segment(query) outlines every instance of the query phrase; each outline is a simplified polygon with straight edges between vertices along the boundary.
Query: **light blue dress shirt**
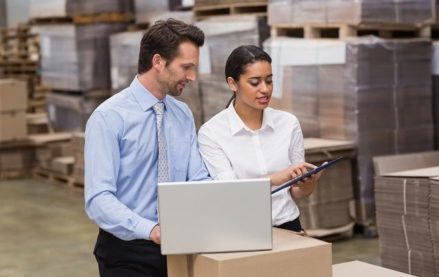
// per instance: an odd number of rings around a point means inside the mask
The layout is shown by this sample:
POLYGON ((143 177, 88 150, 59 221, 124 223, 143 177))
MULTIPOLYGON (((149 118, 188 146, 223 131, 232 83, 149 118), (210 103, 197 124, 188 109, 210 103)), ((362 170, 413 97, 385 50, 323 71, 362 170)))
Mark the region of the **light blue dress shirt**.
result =
MULTIPOLYGON (((85 135, 85 209, 88 216, 101 228, 123 240, 148 239, 152 229, 158 222, 157 206, 158 152, 156 118, 152 107, 159 101, 142 85, 136 77, 129 87, 105 101, 93 113, 87 123, 85 135)), ((165 104, 164 125, 164 132, 166 137, 170 181, 193 181, 210 179, 198 149, 196 132, 192 113, 187 105, 167 95, 163 100, 165 104)))

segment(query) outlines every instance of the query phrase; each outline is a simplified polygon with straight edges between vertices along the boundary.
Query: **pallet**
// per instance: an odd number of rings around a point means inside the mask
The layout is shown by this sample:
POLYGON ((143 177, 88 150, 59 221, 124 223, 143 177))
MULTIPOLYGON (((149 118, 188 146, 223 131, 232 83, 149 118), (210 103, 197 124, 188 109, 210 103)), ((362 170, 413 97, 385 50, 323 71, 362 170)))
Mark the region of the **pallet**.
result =
POLYGON ((320 238, 319 239, 330 242, 331 241, 335 241, 349 238, 353 237, 354 231, 354 226, 355 224, 356 223, 352 222, 348 224, 347 225, 335 228, 327 229, 321 229, 305 230, 306 234, 307 235, 311 237, 320 238))
POLYGON ((276 24, 271 26, 271 36, 274 37, 284 36, 311 39, 319 39, 323 38, 336 39, 344 39, 350 37, 358 37, 370 35, 374 35, 383 38, 430 38, 430 30, 429 26, 398 25, 380 24, 362 24, 358 25, 338 24, 312 24, 308 25, 300 24, 276 24))
POLYGON ((34 18, 31 20, 32 24, 75 24, 80 25, 102 23, 128 23, 134 21, 133 15, 128 13, 102 13, 104 14, 88 15, 76 15, 72 17, 50 17, 34 18))
POLYGON ((150 24, 148 23, 135 23, 137 24, 132 24, 128 26, 127 31, 131 32, 142 31, 146 31, 150 26, 150 24))
POLYGON ((74 178, 71 176, 66 175, 57 173, 46 169, 40 168, 36 168, 32 171, 32 175, 35 179, 59 185, 66 185, 72 187, 76 187, 83 188, 84 184, 80 182, 79 182, 74 178))
POLYGON ((362 234, 364 238, 374 238, 378 237, 378 230, 376 225, 374 224, 376 223, 366 224, 360 224, 356 223, 358 224, 355 227, 355 231, 356 233, 360 233, 362 234))
POLYGON ((104 13, 106 14, 101 14, 89 16, 87 15, 82 15, 74 16, 72 21, 76 24, 85 24, 106 23, 125 23, 132 22, 134 19, 132 15, 127 13, 104 13))
POLYGON ((7 171, 0 171, 0 180, 10 180, 19 179, 27 177, 30 177, 31 173, 30 175, 29 171, 19 170, 9 170, 7 171))
POLYGON ((216 16, 233 15, 258 15, 263 16, 267 15, 267 2, 247 3, 240 3, 222 4, 202 6, 194 6, 193 10, 194 14, 197 19, 202 19, 216 16))

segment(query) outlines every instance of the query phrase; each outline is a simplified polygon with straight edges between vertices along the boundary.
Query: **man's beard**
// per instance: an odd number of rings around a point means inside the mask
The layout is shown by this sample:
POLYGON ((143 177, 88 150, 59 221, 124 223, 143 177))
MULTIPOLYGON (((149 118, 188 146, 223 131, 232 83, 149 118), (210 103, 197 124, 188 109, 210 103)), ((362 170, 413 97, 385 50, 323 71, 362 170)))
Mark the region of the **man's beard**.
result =
POLYGON ((172 96, 180 96, 182 93, 185 87, 184 85, 183 88, 179 90, 179 88, 178 88, 181 84, 181 82, 177 82, 176 84, 168 87, 168 94, 172 96))

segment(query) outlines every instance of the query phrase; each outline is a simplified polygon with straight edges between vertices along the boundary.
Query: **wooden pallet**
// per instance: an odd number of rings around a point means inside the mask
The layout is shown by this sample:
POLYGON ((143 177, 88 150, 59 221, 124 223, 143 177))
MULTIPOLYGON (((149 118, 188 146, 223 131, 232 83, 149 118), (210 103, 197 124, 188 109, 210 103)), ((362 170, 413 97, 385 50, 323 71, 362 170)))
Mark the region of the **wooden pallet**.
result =
POLYGON ((362 24, 358 25, 336 24, 313 24, 309 25, 297 24, 277 24, 271 26, 271 37, 277 37, 282 36, 313 39, 319 38, 340 39, 344 39, 350 37, 358 37, 370 35, 374 35, 383 38, 430 38, 430 30, 429 26, 398 25, 380 24, 362 24))
POLYGON ((23 178, 28 177, 32 176, 31 175, 29 171, 17 170, 10 170, 6 171, 0 171, 0 180, 10 180, 23 178))
POLYGON ((66 185, 72 187, 78 187, 83 188, 84 184, 78 181, 74 178, 71 176, 66 175, 57 173, 46 169, 41 168, 37 167, 39 168, 35 168, 32 172, 32 176, 36 179, 47 182, 55 184, 66 185))
POLYGON ((356 223, 352 222, 348 224, 347 225, 335 228, 327 229, 321 229, 305 230, 306 234, 306 235, 317 238, 327 241, 335 241, 350 238, 353 236, 354 232, 354 226, 355 224, 356 223))
POLYGON ((89 15, 76 15, 72 17, 50 17, 34 18, 31 20, 32 24, 69 24, 71 23, 79 25, 89 24, 104 23, 128 23, 134 21, 133 15, 128 13, 101 13, 103 14, 89 15))
POLYGON ((128 26, 127 31, 131 32, 142 31, 146 31, 150 26, 150 24, 148 23, 135 23, 137 24, 132 24, 128 26))
POLYGON ((202 6, 194 6, 193 10, 194 14, 197 19, 202 19, 211 17, 215 16, 234 15, 250 14, 253 15, 260 15, 262 16, 267 15, 267 2, 245 3, 240 3, 222 4, 202 6))

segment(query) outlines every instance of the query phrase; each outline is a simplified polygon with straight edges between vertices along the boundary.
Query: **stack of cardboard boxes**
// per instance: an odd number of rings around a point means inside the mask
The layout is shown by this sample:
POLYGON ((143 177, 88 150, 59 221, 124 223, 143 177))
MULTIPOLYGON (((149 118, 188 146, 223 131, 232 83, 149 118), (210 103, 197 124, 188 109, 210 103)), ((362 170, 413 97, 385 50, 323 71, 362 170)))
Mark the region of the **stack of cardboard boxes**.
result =
POLYGON ((412 0, 400 1, 384 0, 380 1, 370 0, 346 0, 342 1, 336 0, 269 0, 268 11, 270 20, 270 24, 307 24, 311 23, 324 24, 338 24, 342 23, 351 24, 391 23, 400 24, 412 24, 433 23, 435 15, 431 0, 412 0))
MULTIPOLYGON (((433 130, 431 81, 429 77, 431 73, 431 41, 421 39, 382 39, 372 36, 347 38, 343 40, 303 39, 284 37, 273 37, 264 43, 264 48, 271 54, 274 79, 273 106, 293 113, 299 118, 305 137, 309 136, 334 139, 353 140, 358 146, 358 175, 354 184, 354 190, 357 207, 357 223, 367 227, 374 224, 375 214, 374 205, 372 156, 433 150, 433 130)), ((328 1, 269 1, 269 23, 274 24, 281 16, 270 12, 270 6, 281 5, 286 12, 296 9, 307 11, 305 7, 315 6, 309 11, 309 23, 305 17, 299 20, 305 29, 314 24, 321 24, 320 19, 313 19, 311 10, 322 10, 323 14, 322 20, 327 20, 327 14, 339 12, 328 3, 344 5, 350 2, 328 1)), ((375 7, 390 5, 398 11, 408 12, 405 3, 388 3, 369 1, 351 1, 351 5, 359 5, 359 18, 353 22, 375 22, 373 17, 364 17, 370 4, 375 7)), ((419 11, 426 10, 420 18, 403 17, 408 23, 420 19, 419 23, 430 20, 431 3, 408 1, 410 5, 418 6, 419 11)), ((389 17, 379 25, 374 25, 375 29, 388 24, 403 24, 400 19, 389 17)), ((349 18, 339 17, 340 23, 352 23, 349 18)), ((286 17, 290 24, 297 24, 294 17, 286 17)))
POLYGON ((27 128, 26 115, 28 92, 27 87, 27 83, 23 81, 11 79, 0 79, 0 179, 7 178, 14 178, 28 176, 34 164, 34 147, 26 140, 27 136, 27 128))
POLYGON ((319 165, 328 160, 336 158, 341 156, 345 158, 342 161, 325 171, 323 176, 320 180, 313 193, 309 197, 296 201, 299 207, 301 224, 308 234, 314 237, 342 233, 336 230, 340 228, 346 229, 346 234, 352 234, 354 220, 353 203, 353 163, 355 156, 355 147, 353 141, 345 141, 329 140, 313 138, 305 138, 304 140, 306 161, 315 165, 319 165), (327 232, 321 232, 322 229, 327 232), (348 233, 349 229, 352 232, 348 233))
POLYGON ((12 79, 0 79, 0 142, 19 140, 25 139, 27 135, 27 126, 26 119, 27 101, 28 97, 27 92, 27 86, 26 82, 12 79))
POLYGON ((380 253, 383 266, 419 276, 436 276, 439 268, 439 261, 437 240, 438 234, 437 230, 439 209, 437 205, 438 193, 437 184, 429 178, 439 176, 439 152, 426 152, 422 153, 379 157, 374 159, 376 171, 378 175, 375 180, 375 193, 377 216, 377 222, 380 244, 380 253))
POLYGON ((332 249, 331 244, 315 239, 299 235, 293 232, 275 228, 273 228, 273 250, 224 253, 194 254, 182 255, 167 255, 168 277, 239 277, 243 276, 260 277, 274 276, 279 277, 295 276, 326 277, 350 277, 354 276, 361 277, 404 277, 413 276, 407 274, 357 261, 350 262, 334 265, 332 265, 332 249))
POLYGON ((84 129, 86 121, 91 113, 100 103, 111 95, 109 36, 114 33, 126 30, 127 22, 131 19, 133 11, 133 1, 108 0, 94 1, 55 1, 51 4, 45 1, 31 1, 31 17, 38 24, 34 28, 35 32, 39 34, 41 43, 41 70, 42 84, 52 89, 52 93, 47 96, 47 102, 49 119, 53 126, 54 131, 80 131, 84 129))
POLYGON ((84 184, 84 152, 85 138, 85 134, 83 133, 75 133, 73 136, 72 140, 72 144, 74 159, 73 173, 72 176, 76 184, 84 184))

